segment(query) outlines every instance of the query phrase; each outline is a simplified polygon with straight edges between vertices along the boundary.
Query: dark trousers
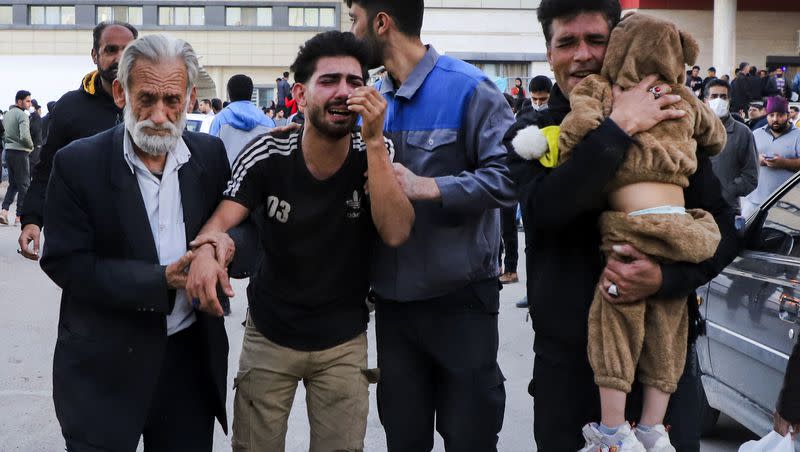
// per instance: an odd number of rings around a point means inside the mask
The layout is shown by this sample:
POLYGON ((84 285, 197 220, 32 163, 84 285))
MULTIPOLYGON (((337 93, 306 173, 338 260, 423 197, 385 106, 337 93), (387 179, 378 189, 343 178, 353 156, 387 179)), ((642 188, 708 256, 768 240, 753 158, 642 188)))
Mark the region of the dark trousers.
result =
POLYGON ((509 272, 516 273, 518 261, 518 234, 516 218, 516 206, 501 209, 501 222, 502 236, 500 254, 501 258, 505 252, 505 266, 501 260, 500 264, 504 272, 509 272))
MULTIPOLYGON (((592 370, 584 357, 585 366, 564 366, 535 356, 533 378, 528 390, 534 399, 534 436, 539 452, 556 452, 581 449, 585 443, 580 429, 589 422, 599 422, 601 413, 598 387, 594 383, 592 370)), ((691 346, 687 354, 687 362, 677 390, 672 396, 664 423, 671 426, 670 439, 678 452, 700 452, 700 381, 695 347, 691 346)), ((636 382, 627 402, 626 418, 631 421, 638 421, 641 415, 642 397, 642 387, 636 382)))
MULTIPOLYGON (((199 326, 195 323, 189 328, 169 337, 160 377, 149 409, 149 413, 142 433, 145 452, 195 452, 212 451, 214 427, 214 395, 216 391, 211 380, 206 347, 201 345, 206 341, 199 326)), ((98 452, 106 450, 67 438, 67 452, 98 452)))
POLYGON ((14 201, 15 196, 17 197, 16 212, 17 217, 22 211, 24 199, 30 184, 30 172, 29 153, 25 151, 10 149, 6 149, 6 161, 9 177, 9 185, 2 204, 2 209, 7 210, 14 201))
POLYGON ((434 425, 443 438, 448 452, 474 451, 479 452, 495 451, 504 416, 505 400, 504 378, 497 363, 499 290, 497 279, 475 283, 451 294, 433 299, 409 302, 398 302, 378 299, 376 303, 376 325, 378 364, 381 374, 377 392, 379 416, 384 427, 389 452, 419 452, 432 450, 434 425))

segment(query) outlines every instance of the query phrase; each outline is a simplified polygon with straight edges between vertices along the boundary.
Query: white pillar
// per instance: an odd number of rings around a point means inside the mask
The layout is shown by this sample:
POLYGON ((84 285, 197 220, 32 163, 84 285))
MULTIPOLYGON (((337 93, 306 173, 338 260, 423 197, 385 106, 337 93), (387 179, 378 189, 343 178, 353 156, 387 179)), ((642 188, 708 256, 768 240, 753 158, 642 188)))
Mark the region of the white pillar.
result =
POLYGON ((735 74, 731 73, 734 67, 739 63, 735 61, 736 51, 736 32, 737 0, 714 0, 713 47, 713 62, 714 66, 717 70, 717 77, 727 74, 733 79, 735 74))

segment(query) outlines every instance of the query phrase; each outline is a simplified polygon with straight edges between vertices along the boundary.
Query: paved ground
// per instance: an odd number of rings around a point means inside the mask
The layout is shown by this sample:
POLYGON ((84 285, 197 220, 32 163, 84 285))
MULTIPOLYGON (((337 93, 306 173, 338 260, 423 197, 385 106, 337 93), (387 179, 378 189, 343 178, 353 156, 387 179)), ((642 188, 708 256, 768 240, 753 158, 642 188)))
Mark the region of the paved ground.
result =
MULTIPOLYGON (((18 227, 0 227, 0 295, 0 378, 0 451, 63 451, 63 444, 54 415, 51 398, 51 368, 57 321, 59 291, 40 270, 38 264, 16 255, 18 227)), ((522 283, 509 286, 501 293, 499 361, 506 376, 507 405, 504 426, 500 436, 499 451, 524 452, 535 450, 532 439, 532 400, 525 391, 532 371, 532 332, 524 311, 514 307, 514 302, 522 296, 524 287, 522 283)), ((226 322, 231 344, 229 374, 231 380, 236 371, 243 329, 240 324, 245 310, 244 285, 240 282, 235 285, 237 296, 232 302, 234 313, 226 322)), ((752 438, 751 434, 730 419, 723 419, 715 437, 703 442, 702 451, 735 451, 741 443, 752 438)), ((305 413, 304 394, 301 387, 291 416, 287 447, 290 452, 308 450, 308 426, 305 413)), ((373 387, 371 391, 372 401, 366 444, 366 451, 385 451, 385 439, 376 413, 373 387)), ((215 437, 215 451, 230 450, 230 442, 219 429, 215 437)), ((370 366, 376 366, 374 347, 370 351, 370 366)), ((441 440, 437 437, 435 450, 443 451, 441 440)), ((370 341, 374 344, 374 326, 370 324, 370 341)))

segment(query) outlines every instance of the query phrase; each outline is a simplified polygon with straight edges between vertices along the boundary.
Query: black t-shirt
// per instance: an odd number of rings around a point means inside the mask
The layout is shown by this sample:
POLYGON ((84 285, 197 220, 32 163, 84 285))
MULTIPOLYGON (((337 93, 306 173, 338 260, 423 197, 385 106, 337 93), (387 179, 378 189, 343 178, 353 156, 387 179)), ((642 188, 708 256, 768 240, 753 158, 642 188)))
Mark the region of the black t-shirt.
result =
POLYGON ((691 87, 689 88, 693 91, 697 91, 701 89, 702 85, 703 79, 698 76, 694 77, 690 75, 687 77, 686 86, 691 87))
MULTIPOLYGON (((266 338, 280 345, 299 350, 323 350, 343 343, 366 331, 368 316, 365 300, 369 286, 369 264, 371 251, 377 239, 377 233, 372 220, 369 200, 364 191, 367 166, 366 146, 359 132, 351 133, 351 146, 348 156, 340 169, 326 180, 318 180, 308 171, 301 147, 302 130, 283 137, 264 135, 253 142, 238 157, 232 169, 232 179, 224 194, 225 198, 242 204, 253 212, 263 205, 259 219, 265 258, 256 276, 252 278, 248 291, 250 313, 257 328, 266 338)), ((387 148, 391 154, 392 143, 387 140, 387 148)))

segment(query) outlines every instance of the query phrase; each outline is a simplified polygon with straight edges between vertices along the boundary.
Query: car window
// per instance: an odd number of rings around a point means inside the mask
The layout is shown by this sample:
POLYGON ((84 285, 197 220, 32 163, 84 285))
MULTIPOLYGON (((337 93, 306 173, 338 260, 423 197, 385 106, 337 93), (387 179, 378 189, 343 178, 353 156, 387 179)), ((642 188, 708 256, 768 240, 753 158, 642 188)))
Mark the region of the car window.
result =
POLYGON ((768 210, 762 226, 748 247, 753 250, 800 258, 800 185, 796 185, 788 191, 774 204, 768 210))
POLYGON ((186 121, 186 130, 190 131, 191 132, 196 132, 200 131, 200 126, 201 128, 202 121, 190 119, 186 121))

